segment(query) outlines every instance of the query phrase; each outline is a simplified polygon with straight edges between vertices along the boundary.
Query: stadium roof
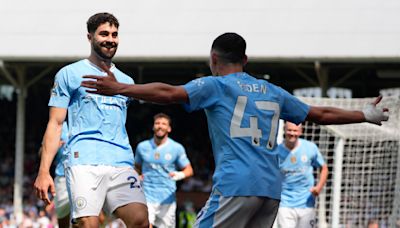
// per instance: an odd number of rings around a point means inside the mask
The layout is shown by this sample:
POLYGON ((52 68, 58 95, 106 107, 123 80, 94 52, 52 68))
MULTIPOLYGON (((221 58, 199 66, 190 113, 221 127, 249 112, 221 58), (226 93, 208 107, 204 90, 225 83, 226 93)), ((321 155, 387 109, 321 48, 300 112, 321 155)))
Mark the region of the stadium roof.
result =
POLYGON ((400 0, 368 0, 326 1, 310 0, 288 1, 258 0, 243 1, 235 0, 209 0, 195 1, 171 0, 167 1, 159 0, 134 1, 124 0, 113 2, 102 0, 76 1, 78 0, 64 1, 40 0, 34 1, 10 0, 0 8, 0 19, 3 23, 0 50, 0 59, 7 61, 56 61, 82 58, 88 55, 89 47, 86 37, 86 20, 94 13, 105 11, 115 14, 120 21, 120 46, 116 58, 121 61, 172 60, 206 60, 212 40, 217 36, 225 32, 238 32, 248 41, 248 55, 255 60, 305 60, 316 59, 328 61, 348 61, 353 59, 378 62, 398 61, 400 57, 400 0))

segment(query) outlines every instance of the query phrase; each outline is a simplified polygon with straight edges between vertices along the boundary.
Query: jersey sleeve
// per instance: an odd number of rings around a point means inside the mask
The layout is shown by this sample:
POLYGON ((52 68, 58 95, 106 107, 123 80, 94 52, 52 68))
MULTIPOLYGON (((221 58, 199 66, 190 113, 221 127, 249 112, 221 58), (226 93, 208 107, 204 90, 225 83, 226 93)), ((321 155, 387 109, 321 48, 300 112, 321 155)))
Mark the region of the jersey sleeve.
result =
POLYGON ((315 153, 315 156, 313 157, 312 164, 313 167, 318 167, 316 168, 323 166, 325 163, 324 159, 318 148, 314 143, 313 145, 315 153))
POLYGON ((67 143, 68 139, 68 125, 66 121, 63 122, 61 137, 61 141, 64 141, 65 145, 67 143))
POLYGON ((143 160, 141 156, 141 152, 142 144, 141 146, 140 142, 136 148, 135 154, 134 158, 135 164, 142 165, 143 160))
POLYGON ((210 76, 196 79, 189 82, 183 86, 187 93, 189 98, 189 103, 184 104, 184 108, 189 112, 201 109, 208 108, 214 105, 218 100, 219 95, 217 94, 219 90, 217 88, 217 81, 215 77, 210 76))
POLYGON ((176 149, 177 149, 177 157, 176 164, 178 168, 182 169, 187 166, 190 162, 185 151, 184 147, 182 145, 178 145, 176 149))
POLYGON ((289 93, 285 90, 282 89, 282 96, 284 100, 283 103, 282 107, 281 118, 287 121, 289 121, 293 123, 298 124, 302 123, 306 118, 308 114, 310 107, 306 104, 301 101, 297 98, 289 93))
POLYGON ((126 83, 129 84, 135 84, 135 83, 133 79, 133 78, 128 75, 127 74, 127 79, 126 83))
MULTIPOLYGON (((133 79, 134 78, 132 78, 128 76, 128 80, 127 84, 135 84, 135 83, 133 79)), ((135 99, 131 97, 128 97, 127 100, 127 105, 131 104, 135 99)))
POLYGON ((67 72, 65 68, 63 68, 56 74, 53 87, 51 90, 50 100, 49 101, 48 106, 63 108, 68 108, 71 96, 71 91, 70 86, 68 82, 67 72))

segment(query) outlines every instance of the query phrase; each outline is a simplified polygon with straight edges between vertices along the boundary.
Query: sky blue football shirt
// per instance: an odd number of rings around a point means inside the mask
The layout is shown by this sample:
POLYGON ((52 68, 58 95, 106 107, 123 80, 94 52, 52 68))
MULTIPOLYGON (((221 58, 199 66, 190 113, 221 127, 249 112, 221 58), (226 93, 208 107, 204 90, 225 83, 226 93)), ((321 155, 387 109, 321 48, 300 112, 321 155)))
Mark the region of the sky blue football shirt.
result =
POLYGON ((142 174, 144 175, 143 186, 147 202, 153 203, 168 204, 175 202, 176 198, 175 197, 176 185, 175 181, 170 178, 169 173, 175 171, 180 170, 187 166, 190 163, 183 146, 170 138, 163 144, 157 147, 153 139, 146 140, 138 144, 135 155, 135 163, 142 165, 142 174))
POLYGON ((66 121, 65 120, 62 126, 62 130, 60 140, 64 142, 64 143, 59 149, 57 152, 55 160, 56 167, 55 170, 55 175, 58 176, 63 176, 65 175, 64 172, 63 160, 64 156, 64 150, 68 141, 68 126, 66 121))
POLYGON ((223 76, 212 76, 196 79, 183 86, 189 97, 189 103, 184 106, 189 111, 204 109, 208 122, 208 127, 216 166, 213 178, 213 188, 218 190, 224 197, 235 196, 264 196, 280 200, 281 188, 281 176, 279 168, 278 155, 276 149, 276 137, 280 118, 295 123, 300 123, 305 120, 309 110, 309 106, 305 104, 281 88, 266 81, 257 79, 245 73, 241 72, 223 76))
MULTIPOLYGON (((127 110, 130 99, 122 95, 108 96, 97 95, 86 92, 87 88, 80 85, 83 80, 82 76, 87 75, 94 75, 105 76, 106 73, 86 59, 65 66, 55 75, 55 80, 50 99, 49 106, 69 109, 68 110, 69 139, 66 151, 67 157, 66 162, 66 166, 81 165, 96 165, 125 166, 133 166, 134 160, 133 154, 125 127, 127 110)), ((133 79, 123 73, 114 66, 109 69, 114 73, 117 80, 122 83, 133 84, 133 79)))
POLYGON ((313 208, 315 203, 315 198, 309 190, 314 186, 314 180, 313 169, 323 166, 325 163, 323 157, 314 143, 303 139, 299 139, 299 145, 291 151, 282 143, 278 146, 281 170, 284 177, 282 188, 280 207, 299 208, 313 208))

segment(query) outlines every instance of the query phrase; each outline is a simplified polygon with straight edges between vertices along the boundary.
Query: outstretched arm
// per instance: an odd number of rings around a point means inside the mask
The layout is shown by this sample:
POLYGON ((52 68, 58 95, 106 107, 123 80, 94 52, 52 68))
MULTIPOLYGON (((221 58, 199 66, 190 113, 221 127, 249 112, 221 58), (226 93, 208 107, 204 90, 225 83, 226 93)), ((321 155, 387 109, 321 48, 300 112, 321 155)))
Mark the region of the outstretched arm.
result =
POLYGON ((163 104, 176 103, 183 103, 188 102, 188 96, 185 90, 182 86, 175 86, 163 83, 152 83, 137 85, 119 83, 116 79, 114 75, 105 64, 102 64, 102 68, 107 74, 107 76, 101 76, 89 75, 83 76, 83 78, 92 79, 96 80, 86 80, 81 83, 82 86, 89 88, 88 92, 93 93, 105 95, 112 95, 119 94, 146 101, 151 102, 163 104))
POLYGON ((315 106, 311 106, 308 114, 306 118, 307 121, 310 121, 319 124, 323 125, 332 124, 339 124, 356 123, 360 123, 366 121, 366 120, 362 111, 353 111, 332 107, 315 106))
POLYGON ((175 86, 163 83, 153 82, 155 83, 139 84, 132 85, 124 84, 120 84, 120 88, 116 91, 120 94, 130 97, 151 102, 163 104, 178 103, 184 103, 188 102, 188 96, 186 90, 181 86, 175 86))
POLYGON ((55 190, 54 183, 50 174, 50 167, 59 147, 63 121, 64 121, 66 116, 67 110, 62 108, 51 107, 50 110, 49 119, 43 141, 40 164, 38 175, 35 181, 34 186, 35 191, 37 197, 41 199, 48 205, 51 201, 48 197, 49 188, 52 195, 55 196, 55 190))
POLYGON ((379 108, 375 106, 382 100, 382 96, 380 96, 372 103, 367 104, 362 111, 352 111, 339 108, 329 107, 311 106, 308 114, 306 118, 307 121, 311 121, 315 123, 324 125, 333 124, 342 124, 355 123, 368 122, 380 125, 382 121, 388 121, 388 108, 379 108))

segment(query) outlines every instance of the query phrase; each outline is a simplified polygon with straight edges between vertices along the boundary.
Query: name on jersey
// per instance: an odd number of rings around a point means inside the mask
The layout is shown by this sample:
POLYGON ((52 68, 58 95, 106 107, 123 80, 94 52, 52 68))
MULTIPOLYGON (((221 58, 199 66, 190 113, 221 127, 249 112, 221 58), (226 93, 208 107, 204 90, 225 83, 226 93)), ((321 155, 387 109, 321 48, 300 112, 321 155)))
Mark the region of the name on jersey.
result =
POLYGON ((84 98, 84 99, 91 100, 95 101, 98 105, 100 109, 107 110, 112 110, 117 111, 121 109, 121 108, 124 109, 127 107, 126 102, 124 99, 108 96, 103 96, 92 94, 87 94, 84 98))
POLYGON ((261 93, 266 94, 267 90, 267 86, 263 84, 255 84, 257 83, 251 84, 244 84, 239 81, 237 82, 239 86, 242 90, 242 91, 246 92, 257 93, 261 93))
POLYGON ((167 168, 168 167, 159 164, 153 163, 149 163, 147 164, 151 169, 160 170, 166 170, 167 168))
POLYGON ((282 169, 281 172, 286 176, 292 176, 303 175, 307 172, 307 168, 305 167, 300 167, 302 168, 292 169, 290 170, 286 169, 282 169))

